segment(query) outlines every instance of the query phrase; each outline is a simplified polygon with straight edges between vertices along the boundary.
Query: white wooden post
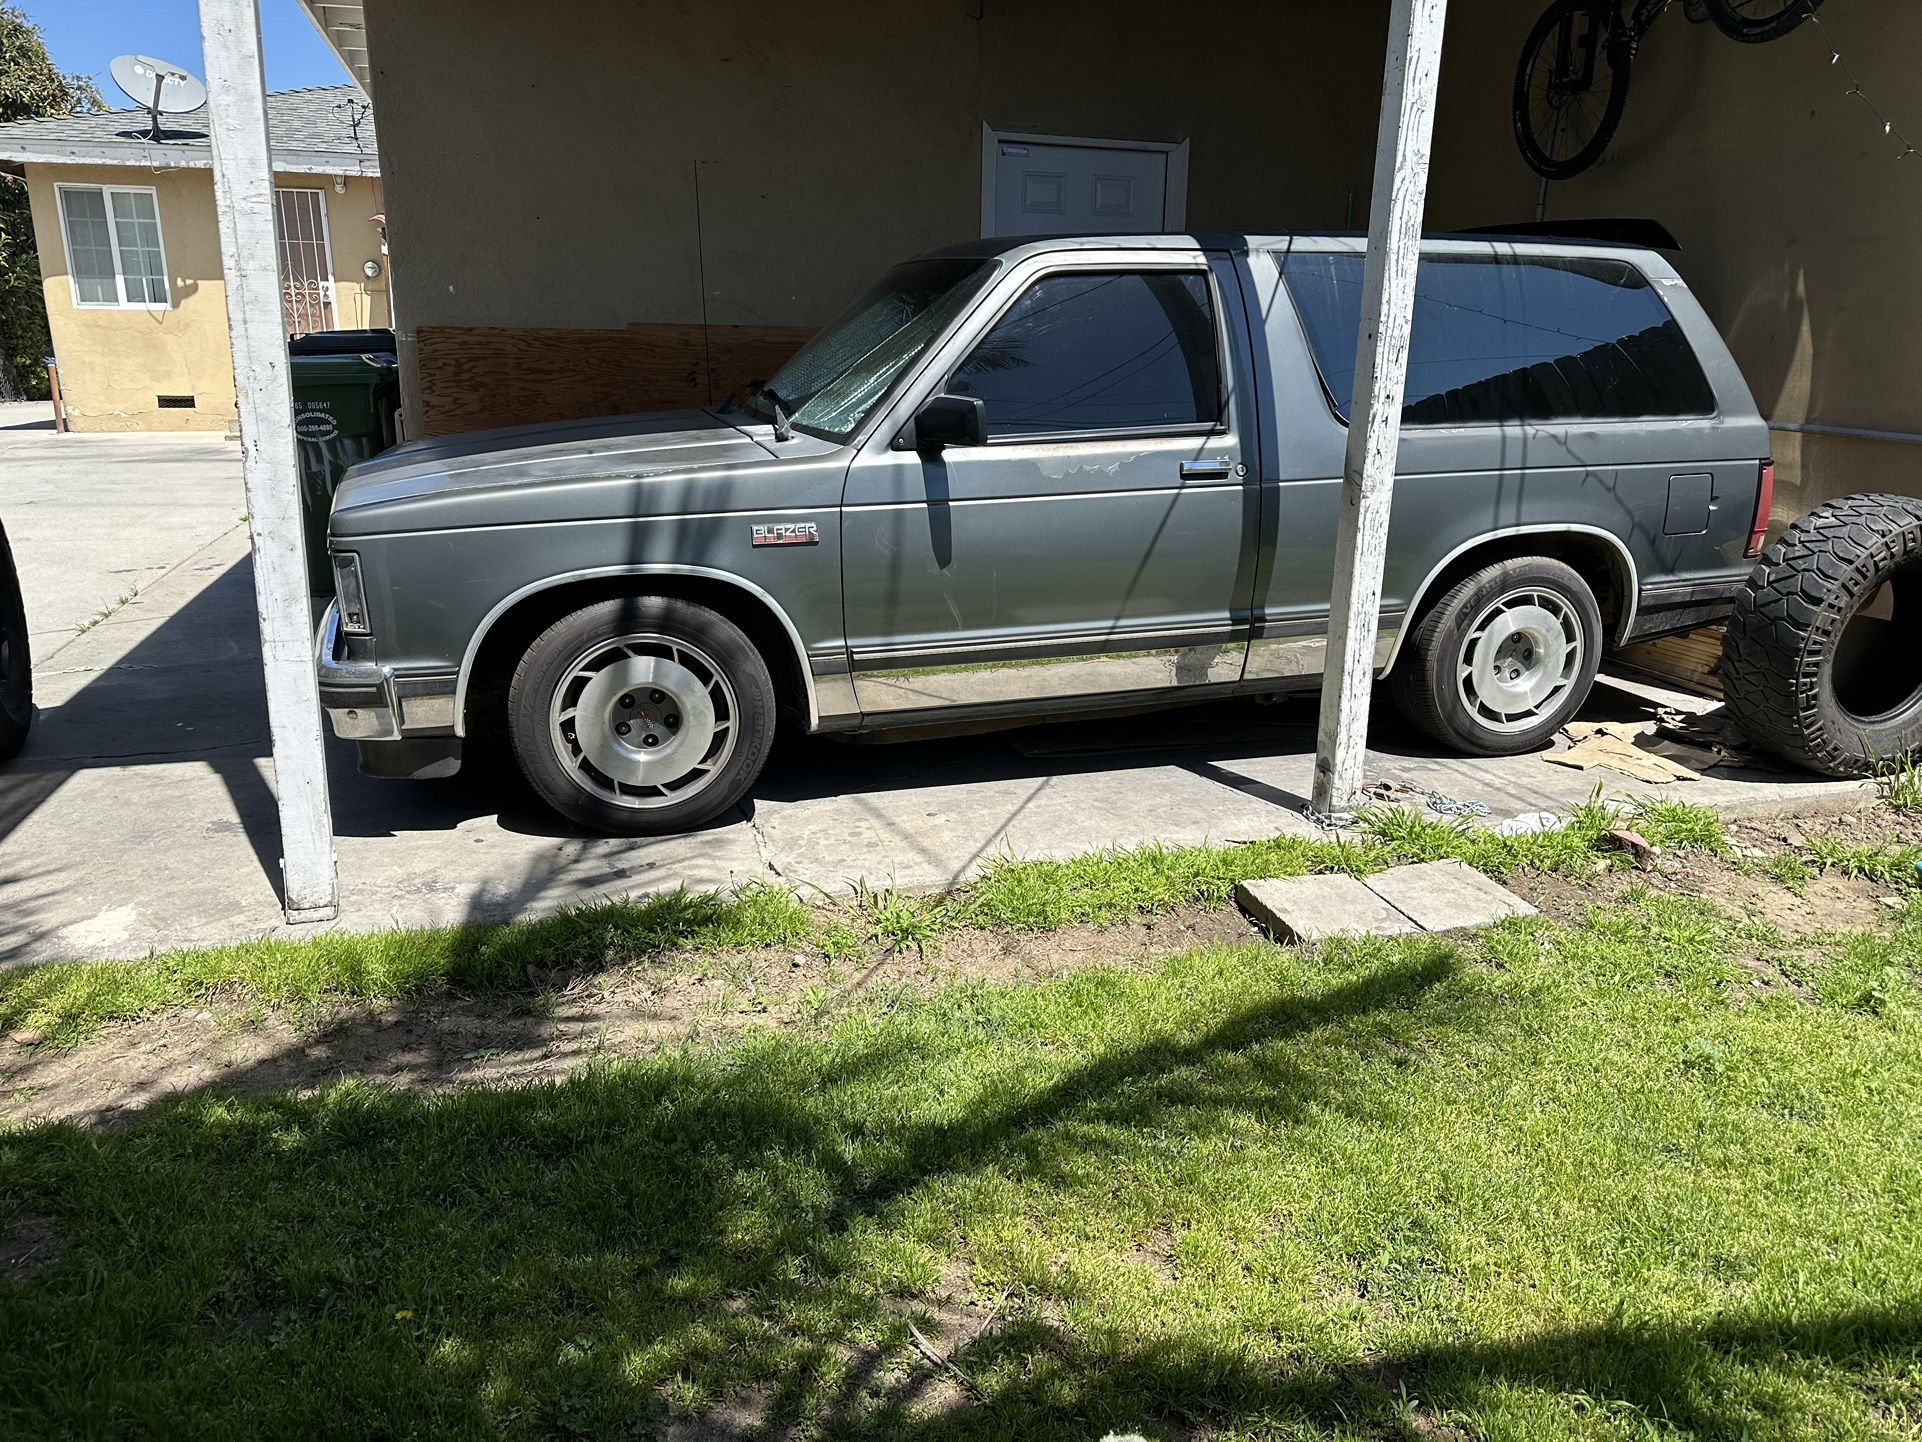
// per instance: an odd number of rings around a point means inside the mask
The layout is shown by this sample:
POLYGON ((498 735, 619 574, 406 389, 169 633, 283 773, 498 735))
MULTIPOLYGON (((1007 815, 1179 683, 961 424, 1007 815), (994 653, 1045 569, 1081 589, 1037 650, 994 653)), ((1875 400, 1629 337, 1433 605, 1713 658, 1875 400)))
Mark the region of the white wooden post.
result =
POLYGON ((254 565, 256 607, 261 638, 281 834, 284 907, 289 922, 327 920, 337 915, 336 875, 329 795, 312 643, 289 369, 277 254, 274 193, 256 0, 198 0, 207 80, 215 192, 254 565))
POLYGON ((1418 260, 1447 0, 1393 0, 1372 195, 1356 364, 1335 553, 1327 668, 1322 692, 1312 803, 1314 811, 1330 817, 1353 807, 1362 787, 1371 685, 1373 680, 1387 535, 1397 461, 1418 260))

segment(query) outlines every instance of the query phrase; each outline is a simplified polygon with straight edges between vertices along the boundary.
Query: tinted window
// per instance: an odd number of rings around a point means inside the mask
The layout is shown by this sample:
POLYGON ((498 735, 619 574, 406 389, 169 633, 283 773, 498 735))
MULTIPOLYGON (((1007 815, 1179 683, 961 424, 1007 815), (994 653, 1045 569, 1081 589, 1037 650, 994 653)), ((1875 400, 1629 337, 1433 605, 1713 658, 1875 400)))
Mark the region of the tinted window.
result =
MULTIPOLYGON (((1475 257, 1426 257, 1419 267, 1404 423, 1467 425, 1501 422, 1694 416, 1714 412, 1714 395, 1678 324, 1639 270, 1627 262, 1588 258, 1487 259, 1475 257)), ((1298 254, 1284 258, 1283 276, 1301 316, 1319 369, 1339 411, 1346 420, 1353 384, 1364 258, 1354 254, 1298 254)))
POLYGON ((1108 273, 1053 274, 1030 287, 953 374, 949 390, 985 400, 990 436, 1041 435, 1215 424, 1220 418, 1222 403, 1214 316, 1208 282, 1203 274, 1174 272, 1108 273))

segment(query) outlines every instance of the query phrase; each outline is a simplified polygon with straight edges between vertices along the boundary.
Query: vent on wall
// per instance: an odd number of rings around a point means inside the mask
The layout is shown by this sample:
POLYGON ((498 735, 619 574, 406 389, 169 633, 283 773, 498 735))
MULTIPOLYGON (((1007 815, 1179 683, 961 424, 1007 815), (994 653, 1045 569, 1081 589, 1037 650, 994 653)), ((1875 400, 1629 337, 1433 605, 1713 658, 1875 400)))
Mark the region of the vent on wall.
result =
POLYGON ((158 395, 157 400, 157 407, 163 409, 196 409, 196 398, 192 395, 158 395))

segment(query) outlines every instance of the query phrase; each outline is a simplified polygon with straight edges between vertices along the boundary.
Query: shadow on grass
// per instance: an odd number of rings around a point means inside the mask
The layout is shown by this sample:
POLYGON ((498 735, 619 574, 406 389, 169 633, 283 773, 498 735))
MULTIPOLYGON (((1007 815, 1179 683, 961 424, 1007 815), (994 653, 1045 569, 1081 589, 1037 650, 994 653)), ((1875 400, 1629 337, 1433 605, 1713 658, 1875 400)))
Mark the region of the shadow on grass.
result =
POLYGON ((1078 1334, 1058 1309, 1079 1284, 1038 1272, 1013 1278, 1017 1295, 998 1326, 941 1338, 982 1391, 971 1401, 917 1362, 897 1299, 925 1292, 944 1258, 967 1258, 981 1230, 1169 1204, 1168 1176, 1246 1144, 1308 1147, 1326 1118, 1380 1115, 1397 1073, 1495 1023, 1446 943, 1404 946, 1305 988, 1257 975, 1244 1004, 1218 1005, 1224 982, 1193 969, 1178 981, 1093 973, 1038 990, 955 993, 815 1039, 770 1034, 638 1064, 592 1068, 554 1086, 409 1097, 354 1084, 306 1097, 193 1096, 104 1134, 57 1126, 0 1136, 0 1240, 24 1219, 60 1237, 60 1259, 29 1281, 0 1276, 0 1435, 777 1437, 803 1422, 830 1436, 1095 1438, 1112 1426, 1176 1438, 1214 1425, 1367 1424, 1385 1437, 1409 1427, 1396 1393, 1455 1408, 1510 1383, 1618 1397, 1717 1437, 1728 1433, 1706 1354, 1824 1357, 1852 1367, 1917 1341, 1913 1309, 1812 1323, 1733 1322, 1673 1333, 1617 1326, 1496 1345, 1464 1344, 1377 1358, 1307 1355, 1285 1366, 1217 1333, 1144 1341, 1126 1326, 1078 1334))

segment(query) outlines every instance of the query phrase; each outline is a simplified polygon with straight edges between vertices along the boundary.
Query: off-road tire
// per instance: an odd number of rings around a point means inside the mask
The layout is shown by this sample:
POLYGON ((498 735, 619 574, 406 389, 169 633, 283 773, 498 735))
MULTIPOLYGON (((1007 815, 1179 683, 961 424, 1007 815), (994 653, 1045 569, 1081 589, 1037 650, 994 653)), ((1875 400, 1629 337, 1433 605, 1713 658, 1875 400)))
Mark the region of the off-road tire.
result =
POLYGON ((1720 31, 1732 39, 1745 43, 1766 43, 1783 37, 1804 23, 1813 11, 1821 5, 1822 0, 1794 0, 1774 13, 1759 19, 1751 17, 1738 8, 1734 0, 1703 0, 1708 19, 1720 31))
POLYGON ((33 717, 32 673, 25 611, 20 585, 4 528, 0 526, 0 762, 11 758, 23 748, 33 717))
POLYGON ((1922 502, 1894 495, 1858 495, 1827 502, 1794 523, 1782 538, 1766 549, 1738 596, 1725 635, 1720 675, 1727 711, 1752 742, 1786 759, 1833 776, 1861 775, 1922 745, 1922 502), (1850 625, 1890 581, 1894 613, 1872 665, 1861 672, 1849 665, 1857 639, 1844 644, 1850 625), (1838 658, 1852 674, 1838 678, 1838 658))
POLYGON ((507 720, 516 758, 531 787, 556 811, 585 828, 616 835, 666 835, 692 830, 728 810, 745 796, 766 764, 776 725, 776 695, 767 664, 753 643, 733 622, 708 607, 673 597, 635 596, 597 602, 556 620, 533 641, 515 670, 508 692, 507 720), (641 809, 605 799, 576 781, 558 753, 550 730, 550 710, 557 687, 565 683, 570 664, 593 645, 642 633, 679 640, 705 654, 725 676, 735 703, 737 730, 731 751, 710 781, 683 801, 641 809))
POLYGON ((1390 693, 1406 720, 1452 749, 1472 755, 1513 755, 1541 749, 1586 701, 1598 667, 1603 643, 1602 622, 1594 592, 1580 574, 1565 563, 1545 557, 1521 557, 1490 564, 1467 575, 1422 609, 1388 679, 1390 693), (1456 672, 1469 629, 1488 606, 1509 593, 1530 588, 1553 591, 1565 600, 1581 626, 1583 644, 1578 671, 1565 690, 1526 730, 1496 731, 1482 724, 1461 696, 1456 672))

